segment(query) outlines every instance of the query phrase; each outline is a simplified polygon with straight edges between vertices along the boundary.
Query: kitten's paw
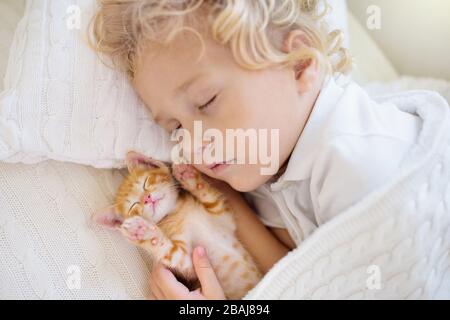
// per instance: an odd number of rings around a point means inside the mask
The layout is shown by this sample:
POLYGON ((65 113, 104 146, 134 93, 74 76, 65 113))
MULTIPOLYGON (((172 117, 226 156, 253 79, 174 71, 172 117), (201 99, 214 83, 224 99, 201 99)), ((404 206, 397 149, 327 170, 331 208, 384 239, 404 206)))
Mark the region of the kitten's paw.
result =
POLYGON ((146 240, 150 240, 153 242, 158 240, 158 233, 157 226, 150 222, 139 216, 136 216, 131 218, 126 219, 121 226, 122 233, 130 240, 134 242, 138 242, 146 240))
POLYGON ((183 164, 173 165, 172 172, 174 176, 181 184, 186 190, 191 191, 201 189, 206 185, 202 178, 200 172, 191 165, 183 164))

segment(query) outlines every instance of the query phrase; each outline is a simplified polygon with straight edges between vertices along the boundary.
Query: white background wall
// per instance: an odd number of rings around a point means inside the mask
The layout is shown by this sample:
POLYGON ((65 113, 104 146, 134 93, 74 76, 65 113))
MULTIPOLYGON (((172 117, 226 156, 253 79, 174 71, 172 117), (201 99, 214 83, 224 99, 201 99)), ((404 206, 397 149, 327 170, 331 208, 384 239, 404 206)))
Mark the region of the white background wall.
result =
POLYGON ((24 11, 25 3, 23 0, 0 0, 0 24, 1 22, 0 31, 0 93, 3 88, 3 77, 6 71, 7 64, 9 55, 9 50, 13 37, 16 26, 19 20, 22 16, 24 11))
POLYGON ((349 8, 364 27, 368 16, 366 12, 368 6, 373 5, 379 6, 381 10, 381 30, 368 30, 370 34, 390 59, 400 74, 446 78, 450 80, 450 0, 348 0, 349 8))

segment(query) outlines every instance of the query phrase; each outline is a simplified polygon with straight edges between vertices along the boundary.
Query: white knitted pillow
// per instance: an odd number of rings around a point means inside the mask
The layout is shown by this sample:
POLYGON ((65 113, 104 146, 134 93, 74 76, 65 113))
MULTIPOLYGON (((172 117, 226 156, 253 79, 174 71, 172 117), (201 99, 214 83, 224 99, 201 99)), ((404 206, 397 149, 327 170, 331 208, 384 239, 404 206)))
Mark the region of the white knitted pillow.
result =
POLYGON ((0 161, 34 163, 48 159, 76 162, 105 168, 122 166, 124 156, 129 149, 138 150, 150 156, 164 160, 169 160, 170 142, 165 132, 151 120, 150 115, 135 93, 125 76, 108 68, 101 63, 96 55, 88 46, 86 40, 86 29, 95 9, 95 0, 28 0, 24 17, 19 23, 14 37, 5 79, 5 90, 0 97, 0 161), (67 22, 77 22, 68 18, 80 13, 80 28, 69 28, 67 22))
MULTIPOLYGON (((74 162, 102 168, 122 167, 125 154, 128 150, 132 149, 162 160, 169 160, 171 144, 168 135, 152 121, 149 113, 133 90, 125 76, 104 66, 86 43, 85 31, 95 9, 95 0, 28 0, 24 18, 20 21, 14 37, 4 85, 5 91, 0 94, 0 161, 13 162, 34 163, 49 159, 74 162), (68 28, 68 22, 74 24, 73 16, 80 14, 80 28, 68 28)), ((346 0, 337 0, 333 2, 335 16, 330 17, 330 27, 346 29, 346 0)))

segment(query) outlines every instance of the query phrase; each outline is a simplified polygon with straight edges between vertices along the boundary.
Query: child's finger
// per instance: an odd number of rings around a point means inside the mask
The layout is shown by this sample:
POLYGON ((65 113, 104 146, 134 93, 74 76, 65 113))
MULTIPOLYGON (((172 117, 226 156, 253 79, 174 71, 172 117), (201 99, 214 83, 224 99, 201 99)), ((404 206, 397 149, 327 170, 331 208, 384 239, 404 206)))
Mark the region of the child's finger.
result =
POLYGON ((197 247, 194 251, 194 256, 193 260, 194 266, 196 273, 201 285, 203 295, 208 299, 225 299, 224 295, 223 290, 211 265, 205 251, 204 247, 197 247))
POLYGON ((149 295, 147 300, 158 300, 158 298, 151 292, 149 295))
POLYGON ((161 267, 160 265, 156 265, 153 269, 150 276, 150 289, 153 294, 157 299, 161 300, 166 299, 166 297, 164 293, 163 293, 161 289, 158 285, 159 278, 157 276, 156 270, 161 267))
POLYGON ((175 278, 175 276, 167 268, 162 267, 155 269, 155 276, 157 280, 156 282, 159 288, 164 295, 168 299, 186 299, 189 293, 189 290, 175 278))
POLYGON ((164 295, 163 294, 152 278, 150 281, 150 290, 152 294, 153 298, 159 300, 164 299, 164 295))

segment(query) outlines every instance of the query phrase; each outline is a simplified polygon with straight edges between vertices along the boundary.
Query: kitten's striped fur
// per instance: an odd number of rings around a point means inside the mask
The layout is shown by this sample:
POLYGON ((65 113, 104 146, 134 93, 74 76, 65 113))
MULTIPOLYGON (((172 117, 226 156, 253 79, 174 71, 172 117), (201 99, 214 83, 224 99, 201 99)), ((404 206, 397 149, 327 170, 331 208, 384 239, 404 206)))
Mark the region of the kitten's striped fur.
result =
POLYGON ((172 170, 163 163, 142 156, 131 151, 126 157, 130 173, 119 187, 114 205, 95 215, 97 221, 103 225, 120 230, 132 242, 144 248, 152 254, 153 258, 161 262, 173 271, 175 275, 191 289, 198 285, 191 258, 193 249, 199 244, 204 247, 226 295, 230 299, 240 299, 261 279, 261 274, 252 258, 237 238, 233 213, 222 194, 207 183, 196 169, 188 165, 174 165, 172 170))

